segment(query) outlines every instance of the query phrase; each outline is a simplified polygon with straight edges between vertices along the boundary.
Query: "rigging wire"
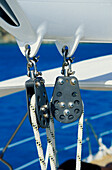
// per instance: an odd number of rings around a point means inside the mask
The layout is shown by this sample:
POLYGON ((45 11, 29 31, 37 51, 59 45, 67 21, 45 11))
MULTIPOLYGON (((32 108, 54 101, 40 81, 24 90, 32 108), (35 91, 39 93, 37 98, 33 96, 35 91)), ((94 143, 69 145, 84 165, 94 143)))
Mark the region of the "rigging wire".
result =
POLYGON ((3 159, 1 158, 0 157, 0 161, 4 164, 11 170, 13 170, 11 165, 3 159))
POLYGON ((98 139, 98 137, 91 123, 90 124, 86 118, 86 122, 85 120, 87 126, 89 126, 97 142, 100 147, 100 145, 98 139))
POLYGON ((6 151, 9 145, 12 141, 15 136, 22 125, 28 114, 28 111, 24 116, 20 123, 19 124, 16 129, 7 143, 5 147, 4 147, 0 156, 0 161, 4 163, 5 165, 9 167, 10 170, 12 170, 12 168, 10 164, 4 160, 3 159, 4 154, 6 151))
POLYGON ((86 127, 87 138, 89 151, 89 155, 92 155, 91 143, 90 138, 89 128, 87 122, 86 123, 87 119, 85 119, 86 127))

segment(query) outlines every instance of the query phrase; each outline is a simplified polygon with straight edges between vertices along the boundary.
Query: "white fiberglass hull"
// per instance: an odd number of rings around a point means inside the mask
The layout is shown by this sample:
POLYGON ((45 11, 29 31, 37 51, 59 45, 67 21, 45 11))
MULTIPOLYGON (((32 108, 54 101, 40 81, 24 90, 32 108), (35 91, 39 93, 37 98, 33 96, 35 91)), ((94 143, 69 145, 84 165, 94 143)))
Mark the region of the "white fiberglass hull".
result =
POLYGON ((112 21, 111 23, 112 17, 112 1, 110 0, 51 0, 31 0, 33 1, 27 0, 18 0, 19 3, 21 7, 25 13, 34 29, 36 31, 41 24, 45 22, 46 22, 47 26, 47 31, 44 38, 51 39, 58 39, 63 38, 72 37, 76 34, 75 33, 79 26, 82 26, 84 30, 83 29, 84 33, 82 40, 83 41, 105 41, 112 42, 112 21))
POLYGON ((19 23, 18 27, 10 25, 4 18, 0 17, 0 26, 1 26, 16 37, 19 41, 27 42, 28 41, 32 41, 30 42, 36 41, 36 37, 37 31, 42 24, 46 24, 44 39, 57 40, 75 37, 77 31, 81 26, 83 33, 83 37, 82 35, 81 41, 87 41, 92 42, 90 41, 105 42, 112 42, 112 1, 110 0, 17 0, 18 4, 16 1, 10 0, 3 0, 2 3, 1 7, 10 18, 14 21, 15 21, 6 5, 3 4, 4 2, 7 3, 16 17, 19 23), (19 7, 18 5, 19 2, 19 7))

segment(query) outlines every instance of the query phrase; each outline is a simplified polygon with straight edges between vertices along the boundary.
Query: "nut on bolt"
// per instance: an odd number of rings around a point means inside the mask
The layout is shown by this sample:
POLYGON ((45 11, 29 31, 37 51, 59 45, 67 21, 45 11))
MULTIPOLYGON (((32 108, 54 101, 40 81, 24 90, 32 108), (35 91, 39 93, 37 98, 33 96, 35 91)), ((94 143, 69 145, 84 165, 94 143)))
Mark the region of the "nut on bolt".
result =
POLYGON ((64 102, 60 102, 59 104, 61 108, 64 108, 65 107, 65 103, 64 102))
POLYGON ((61 78, 59 78, 58 82, 61 86, 62 85, 64 84, 64 80, 61 78))
POLYGON ((41 111, 45 111, 45 107, 41 107, 40 109, 41 111))
POLYGON ((43 114, 44 117, 47 118, 49 117, 47 113, 43 114))
POLYGON ((76 83, 76 81, 73 77, 70 82, 71 82, 72 85, 75 85, 76 83))
POLYGON ((48 106, 46 105, 42 106, 46 109, 48 109, 48 106))
POLYGON ((63 113, 64 113, 65 116, 68 116, 70 113, 71 112, 67 109, 65 109, 63 113))
POLYGON ((75 105, 71 102, 68 103, 69 108, 73 108, 74 106, 75 105))
POLYGON ((42 111, 44 111, 49 108, 48 107, 47 105, 43 105, 40 109, 42 111))

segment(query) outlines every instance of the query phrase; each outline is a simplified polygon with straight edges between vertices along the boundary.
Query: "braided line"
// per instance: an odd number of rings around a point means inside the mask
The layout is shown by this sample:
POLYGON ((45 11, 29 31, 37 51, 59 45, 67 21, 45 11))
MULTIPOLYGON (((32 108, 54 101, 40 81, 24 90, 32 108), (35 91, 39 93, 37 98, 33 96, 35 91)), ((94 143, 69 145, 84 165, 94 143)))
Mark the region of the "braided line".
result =
POLYGON ((55 141, 54 132, 51 130, 53 130, 52 125, 50 120, 50 127, 46 128, 47 139, 49 152, 50 162, 51 166, 51 170, 56 170, 56 158, 55 145, 55 141))
MULTIPOLYGON (((38 125, 36 120, 35 105, 35 94, 34 94, 31 99, 30 107, 31 119, 33 129, 36 143, 37 151, 38 149, 38 154, 40 162, 40 165, 42 170, 46 170, 46 164, 48 163, 45 163, 43 151, 40 137, 38 125)), ((50 121, 49 126, 50 127, 46 128, 47 139, 48 147, 49 156, 50 158, 51 170, 56 170, 56 156, 55 141, 54 125, 54 122, 53 117, 50 113, 50 121)))
MULTIPOLYGON (((81 117, 79 119, 78 134, 77 146, 77 150, 76 163, 76 170, 80 170, 81 168, 81 156, 82 146, 82 142, 83 128, 83 119, 84 113, 84 109, 83 107, 83 111, 81 117)), ((84 105, 82 106, 84 107, 84 105)))
POLYGON ((55 137, 54 132, 52 132, 50 127, 48 127, 48 128, 53 139, 55 140, 55 137))
POLYGON ((36 119, 35 108, 35 95, 33 95, 31 99, 30 107, 31 119, 33 129, 35 138, 36 144, 37 149, 40 162, 40 165, 42 170, 46 170, 46 164, 45 164, 43 151, 41 141, 39 131, 36 119))

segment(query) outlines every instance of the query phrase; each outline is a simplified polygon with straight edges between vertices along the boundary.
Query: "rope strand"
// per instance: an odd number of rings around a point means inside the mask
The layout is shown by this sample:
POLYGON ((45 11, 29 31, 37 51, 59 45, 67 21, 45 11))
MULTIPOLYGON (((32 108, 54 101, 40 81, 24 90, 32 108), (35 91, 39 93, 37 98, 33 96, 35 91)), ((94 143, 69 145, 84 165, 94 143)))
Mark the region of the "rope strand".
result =
POLYGON ((36 119, 35 110, 35 95, 33 95, 31 99, 30 106, 31 120, 34 133, 36 144, 37 149, 40 162, 40 165, 42 170, 46 170, 46 164, 45 163, 43 151, 41 141, 39 131, 36 119))
POLYGON ((81 156, 82 146, 82 142, 83 128, 83 123, 84 111, 84 107, 83 110, 81 117, 79 119, 78 134, 77 146, 77 150, 76 163, 76 170, 80 170, 81 168, 81 156))
MULTIPOLYGON (((31 99, 30 106, 31 120, 34 133, 37 149, 40 162, 40 165, 42 170, 46 170, 47 166, 47 160, 45 161, 42 147, 39 131, 36 119, 35 108, 35 94, 34 94, 31 99)), ((56 156, 55 141, 54 125, 54 123, 52 115, 50 115, 50 123, 48 128, 46 128, 47 141, 48 145, 47 143, 48 150, 47 154, 49 155, 50 159, 51 170, 56 170, 56 156)))

